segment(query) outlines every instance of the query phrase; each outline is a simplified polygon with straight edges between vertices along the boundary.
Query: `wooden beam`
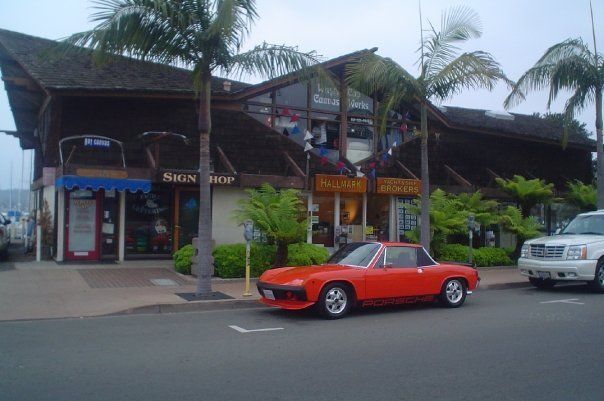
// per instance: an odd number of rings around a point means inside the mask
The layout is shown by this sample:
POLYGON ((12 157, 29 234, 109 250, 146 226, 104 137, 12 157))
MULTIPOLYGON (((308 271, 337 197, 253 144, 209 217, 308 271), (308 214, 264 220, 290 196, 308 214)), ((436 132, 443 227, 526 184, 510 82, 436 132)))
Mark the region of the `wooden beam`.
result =
POLYGON ((243 187, 250 187, 255 188, 259 187, 264 183, 268 183, 277 188, 290 188, 303 189, 305 184, 305 179, 301 177, 291 176, 262 175, 258 174, 244 174, 240 174, 240 185, 243 187))
POLYGON ((465 187, 471 187, 472 185, 471 183, 459 174, 449 166, 445 164, 444 167, 448 174, 459 184, 465 187))
POLYGON ((491 178, 493 180, 497 179, 495 178, 500 178, 502 177, 489 168, 486 168, 486 170, 488 174, 491 178))
POLYGON ((216 148, 220 159, 223 165, 227 170, 230 174, 236 175, 237 173, 235 169, 224 152, 219 145, 216 148))
POLYGON ((284 151, 283 154, 287 162, 292 168, 296 176, 306 178, 306 175, 293 159, 291 157, 287 151, 284 151))
POLYGON ((34 91, 38 89, 36 83, 32 80, 28 78, 22 77, 7 76, 3 76, 2 79, 5 82, 9 84, 13 84, 13 85, 27 88, 29 90, 34 91))
POLYGON ((416 175, 398 160, 395 160, 395 164, 403 173, 407 175, 407 178, 413 179, 417 180, 418 178, 416 175))

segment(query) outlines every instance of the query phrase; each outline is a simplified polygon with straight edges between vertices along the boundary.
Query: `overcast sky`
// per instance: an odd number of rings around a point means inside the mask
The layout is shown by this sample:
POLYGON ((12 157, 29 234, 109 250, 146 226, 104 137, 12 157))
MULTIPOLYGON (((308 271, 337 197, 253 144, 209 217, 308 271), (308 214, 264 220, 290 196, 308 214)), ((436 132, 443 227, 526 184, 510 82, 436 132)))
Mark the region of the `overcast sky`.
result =
MULTIPOLYGON (((420 40, 418 0, 258 0, 259 18, 247 43, 248 47, 261 42, 294 45, 305 51, 315 50, 326 58, 332 58, 361 49, 379 47, 378 54, 392 58, 416 75, 417 48, 420 40)), ((464 50, 482 50, 490 52, 502 66, 505 73, 514 80, 534 64, 549 46, 570 37, 581 37, 593 47, 589 10, 589 0, 506 0, 502 1, 482 0, 448 1, 442 0, 422 0, 422 9, 425 29, 427 19, 438 28, 442 12, 454 5, 464 4, 476 10, 482 20, 483 36, 479 39, 470 41, 464 50)), ((92 4, 90 0, 0 0, 0 28, 52 39, 59 39, 76 32, 92 28, 88 20, 92 4)), ((21 164, 25 164, 24 187, 29 185, 29 152, 25 152, 24 160, 17 139, 0 133, 0 190, 10 187, 10 165, 13 164, 13 186, 18 188, 21 177, 21 164)), ((495 110, 503 110, 502 103, 508 92, 504 85, 500 85, 493 91, 469 91, 446 101, 445 105, 495 110)), ((532 93, 525 102, 509 111, 521 113, 546 112, 546 95, 532 93)), ((14 122, 3 86, 0 92, 0 129, 15 130, 14 122)), ((589 131, 594 131, 595 108, 592 104, 579 116, 579 120, 587 123, 589 131)), ((596 23, 604 17, 604 1, 594 0, 593 4, 596 23)), ((604 45, 604 24, 596 25, 596 36, 601 50, 604 45)), ((552 106, 552 112, 560 112, 563 107, 563 100, 552 106)))

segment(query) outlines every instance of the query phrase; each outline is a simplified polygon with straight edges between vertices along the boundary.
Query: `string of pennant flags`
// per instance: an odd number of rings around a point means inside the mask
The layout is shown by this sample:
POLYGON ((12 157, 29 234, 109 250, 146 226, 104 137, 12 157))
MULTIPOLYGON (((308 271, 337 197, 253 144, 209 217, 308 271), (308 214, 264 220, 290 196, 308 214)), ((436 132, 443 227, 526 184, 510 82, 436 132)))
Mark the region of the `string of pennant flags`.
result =
MULTIPOLYGON (((290 123, 297 123, 291 128, 291 132, 288 132, 286 127, 284 129, 283 135, 296 135, 301 132, 297 124, 300 117, 298 114, 291 114, 288 108, 283 108, 281 112, 281 116, 290 116, 290 123)), ((303 140, 305 141, 304 152, 307 153, 307 158, 310 157, 309 152, 315 147, 311 144, 311 140, 315 138, 312 133, 306 128, 303 140)), ((384 151, 380 156, 379 161, 381 167, 384 167, 386 162, 393 154, 393 149, 398 145, 396 141, 394 141, 385 153, 384 151)), ((321 157, 320 161, 321 165, 326 165, 328 162, 328 151, 324 144, 319 145, 319 154, 321 157)), ((375 179, 377 175, 376 169, 377 165, 377 161, 373 161, 368 164, 369 169, 370 167, 369 177, 375 179)), ((343 161, 339 160, 336 164, 336 168, 341 175, 346 171, 350 171, 343 161)), ((407 133, 409 129, 406 123, 402 123, 399 128, 399 131, 403 134, 407 133)), ((408 120, 412 117, 408 111, 404 117, 408 120)))

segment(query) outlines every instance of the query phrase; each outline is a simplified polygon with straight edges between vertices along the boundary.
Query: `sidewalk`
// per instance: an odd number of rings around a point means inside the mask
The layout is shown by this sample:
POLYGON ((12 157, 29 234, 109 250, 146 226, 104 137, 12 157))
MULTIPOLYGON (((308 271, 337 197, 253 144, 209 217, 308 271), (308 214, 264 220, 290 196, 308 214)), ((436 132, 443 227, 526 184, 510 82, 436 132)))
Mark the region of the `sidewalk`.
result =
MULTIPOLYGON (((147 313, 164 313, 216 309, 224 309, 261 306, 254 280, 251 285, 252 297, 243 297, 244 279, 212 279, 213 291, 220 292, 232 298, 222 300, 188 301, 176 294, 183 293, 195 293, 196 279, 173 272, 171 261, 128 261, 118 264, 58 264, 54 262, 16 261, 0 262, 0 321, 71 317, 85 317, 112 314, 147 313)), ((512 267, 479 269, 481 281, 479 290, 509 288, 529 285, 527 281, 512 267)))

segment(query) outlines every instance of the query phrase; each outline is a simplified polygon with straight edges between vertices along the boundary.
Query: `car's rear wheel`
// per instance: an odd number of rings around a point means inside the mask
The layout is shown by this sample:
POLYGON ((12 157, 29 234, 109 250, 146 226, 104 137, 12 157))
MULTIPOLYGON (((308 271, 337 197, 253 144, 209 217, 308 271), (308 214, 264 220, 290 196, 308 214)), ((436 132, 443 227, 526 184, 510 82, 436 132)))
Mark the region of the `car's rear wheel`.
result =
POLYGON ((349 311, 353 302, 354 295, 350 287, 342 283, 333 283, 325 286, 321 292, 318 303, 317 304, 319 313, 323 316, 330 319, 337 319, 346 315, 349 311))
POLYGON ((464 281, 458 278, 454 278, 446 281, 443 286, 439 297, 441 302, 444 306, 453 308, 461 306, 465 302, 467 291, 466 285, 464 281))
POLYGON ((597 266, 594 279, 590 284, 591 287, 593 291, 601 293, 604 293, 604 260, 600 260, 602 261, 599 261, 597 266))
POLYGON ((548 279, 544 279, 532 277, 529 277, 529 282, 535 287, 539 289, 549 289, 553 288, 556 283, 555 281, 548 279))

